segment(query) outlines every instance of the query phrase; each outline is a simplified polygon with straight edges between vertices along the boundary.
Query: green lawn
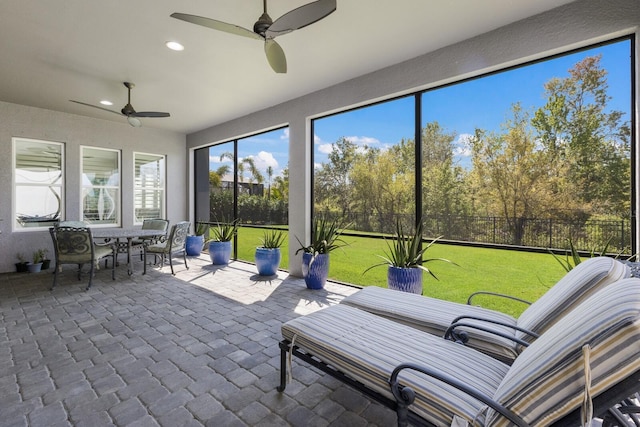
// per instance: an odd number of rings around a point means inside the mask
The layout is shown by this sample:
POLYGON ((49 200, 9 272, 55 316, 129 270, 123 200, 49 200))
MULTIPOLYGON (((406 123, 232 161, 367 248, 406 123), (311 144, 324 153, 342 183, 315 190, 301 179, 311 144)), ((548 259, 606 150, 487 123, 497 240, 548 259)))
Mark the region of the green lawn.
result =
MULTIPOLYGON (((426 264, 435 273, 439 280, 424 274, 423 295, 465 303, 468 295, 479 290, 484 290, 507 294, 534 302, 565 274, 564 268, 549 254, 437 244, 427 251, 427 258, 446 258, 459 265, 440 262, 426 264)), ((381 261, 377 255, 382 255, 386 248, 385 240, 347 236, 343 238, 349 245, 332 253, 330 264, 330 279, 362 286, 375 286, 386 287, 386 267, 378 267, 362 275, 366 268, 381 261)), ((253 262, 255 247, 260 245, 263 230, 241 227, 238 233, 238 259, 253 262)), ((525 309, 525 305, 508 300, 492 298, 475 300, 483 306, 510 313, 517 316, 525 309)), ((288 269, 288 240, 282 248, 282 257, 281 268, 288 269)))

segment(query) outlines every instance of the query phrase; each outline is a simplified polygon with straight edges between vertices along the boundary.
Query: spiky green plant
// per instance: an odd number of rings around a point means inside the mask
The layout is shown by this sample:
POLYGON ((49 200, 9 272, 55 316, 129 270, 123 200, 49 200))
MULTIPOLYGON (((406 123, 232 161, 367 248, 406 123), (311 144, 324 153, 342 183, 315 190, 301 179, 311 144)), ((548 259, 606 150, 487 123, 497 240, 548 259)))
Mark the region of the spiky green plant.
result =
POLYGON ((428 250, 441 236, 431 241, 426 246, 422 246, 423 232, 422 220, 416 225, 415 232, 411 235, 405 235, 401 222, 397 219, 396 226, 396 231, 394 237, 391 241, 386 240, 387 246, 385 256, 377 255, 385 261, 369 267, 362 274, 376 267, 387 265, 402 268, 419 268, 431 275, 434 279, 439 280, 434 273, 425 264, 435 261, 441 261, 456 264, 451 261, 444 258, 424 258, 424 255, 428 250))
POLYGON ((314 220, 312 234, 312 240, 310 245, 306 246, 296 237, 296 238, 301 246, 296 252, 296 254, 302 251, 302 252, 315 254, 327 254, 334 250, 347 245, 347 243, 343 240, 340 237, 344 228, 339 220, 334 220, 330 221, 324 218, 314 220))
POLYGON ((239 219, 235 219, 230 222, 219 222, 215 225, 209 225, 208 236, 204 243, 213 242, 231 241, 236 232, 239 225, 239 219))
POLYGON ((275 229, 269 229, 264 231, 263 236, 260 240, 261 240, 262 244, 261 248, 271 249, 280 248, 284 242, 285 238, 284 234, 281 230, 275 229))
MULTIPOLYGON (((577 249, 573 243, 571 238, 568 238, 569 249, 565 251, 565 255, 564 259, 554 253, 550 249, 549 251, 552 255, 562 266, 566 272, 572 271, 571 270, 581 263, 582 259, 580 253, 577 249)), ((595 247, 590 250, 588 258, 592 258, 597 256, 601 256, 606 254, 609 248, 613 238, 609 238, 605 244, 600 251, 596 251, 595 247)))
POLYGON ((203 236, 207 233, 209 226, 207 223, 201 222, 196 222, 195 233, 196 236, 203 236))

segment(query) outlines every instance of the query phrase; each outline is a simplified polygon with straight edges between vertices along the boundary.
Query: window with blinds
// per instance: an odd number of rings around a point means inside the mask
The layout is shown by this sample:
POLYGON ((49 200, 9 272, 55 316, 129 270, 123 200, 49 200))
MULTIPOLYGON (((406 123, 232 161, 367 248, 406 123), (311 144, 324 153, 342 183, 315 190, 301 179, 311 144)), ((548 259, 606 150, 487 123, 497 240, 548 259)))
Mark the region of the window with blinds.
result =
POLYGON ((144 219, 166 218, 166 209, 165 196, 166 192, 165 183, 165 169, 166 159, 164 155, 144 153, 134 153, 134 222, 137 224, 143 223, 144 219))

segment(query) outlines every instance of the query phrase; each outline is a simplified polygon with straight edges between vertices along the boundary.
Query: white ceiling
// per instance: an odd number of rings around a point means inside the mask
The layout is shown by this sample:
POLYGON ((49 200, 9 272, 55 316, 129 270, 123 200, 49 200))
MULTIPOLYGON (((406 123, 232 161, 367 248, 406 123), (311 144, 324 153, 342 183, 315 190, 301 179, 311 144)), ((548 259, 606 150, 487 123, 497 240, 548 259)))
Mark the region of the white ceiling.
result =
MULTIPOLYGON (((132 93, 132 105, 139 111, 168 111, 172 117, 142 119, 144 126, 189 133, 265 108, 469 38, 572 1, 564 0, 337 0, 337 11, 317 23, 277 38, 287 56, 288 74, 276 74, 269 67, 260 41, 228 34, 169 18, 170 13, 180 12, 208 17, 250 28, 262 12, 262 0, 191 0, 187 2, 159 0, 3 0, 0 5, 0 100, 126 123, 124 117, 68 102, 72 99, 92 104, 106 98, 114 102, 112 109, 118 111, 126 102, 125 80, 137 84, 132 93), (163 43, 170 40, 180 41, 187 48, 182 52, 169 51, 163 43)), ((274 19, 311 0, 271 0, 268 4, 269 15, 274 19)))

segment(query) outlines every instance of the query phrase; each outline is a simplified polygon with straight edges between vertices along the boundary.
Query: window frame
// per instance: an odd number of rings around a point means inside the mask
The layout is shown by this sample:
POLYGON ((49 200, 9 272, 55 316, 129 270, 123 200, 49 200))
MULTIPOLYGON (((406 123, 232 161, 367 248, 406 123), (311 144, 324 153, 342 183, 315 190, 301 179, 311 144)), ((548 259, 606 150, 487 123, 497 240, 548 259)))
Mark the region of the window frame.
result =
POLYGON ((161 218, 166 219, 167 215, 166 207, 167 203, 167 193, 166 189, 167 173, 167 155, 162 154, 134 151, 133 154, 133 183, 132 206, 133 221, 134 225, 141 225, 145 219, 155 219, 153 218, 143 218, 139 221, 136 212, 136 195, 138 191, 150 190, 162 192, 162 200, 160 208, 160 216, 154 218, 161 218), (161 174, 159 176, 163 185, 162 187, 138 187, 137 182, 138 176, 136 172, 136 160, 137 156, 154 156, 158 158, 158 160, 162 160, 161 174))
MULTIPOLYGON (((505 65, 490 71, 484 71, 469 77, 461 77, 445 83, 437 84, 399 95, 373 101, 324 114, 318 114, 310 119, 310 157, 309 168, 311 172, 310 191, 311 216, 308 220, 312 224, 316 214, 316 196, 314 192, 316 181, 316 172, 314 155, 316 150, 315 144, 317 133, 316 122, 323 119, 363 109, 390 102, 403 97, 413 96, 416 100, 415 108, 416 128, 414 132, 414 139, 416 143, 415 222, 423 216, 422 193, 421 177, 423 160, 421 155, 423 143, 421 137, 423 122, 423 95, 427 93, 504 73, 512 70, 526 67, 605 46, 627 41, 630 43, 631 104, 629 108, 629 121, 631 130, 629 143, 630 153, 630 165, 631 185, 629 197, 631 208, 629 225, 628 232, 630 236, 630 246, 632 254, 638 252, 638 228, 640 224, 636 211, 637 193, 640 189, 638 185, 638 175, 636 157, 640 141, 637 137, 636 124, 636 100, 635 81, 638 74, 636 59, 633 54, 636 50, 636 39, 635 34, 628 34, 618 37, 614 37, 594 43, 589 43, 583 46, 575 48, 567 48, 562 51, 512 65, 505 65)), ((494 248, 517 249, 518 245, 505 245, 486 242, 479 243, 469 242, 468 244, 494 248)), ((534 252, 547 249, 530 246, 525 249, 534 252)), ((441 243, 456 243, 442 240, 441 243)))
POLYGON ((80 191, 79 195, 80 203, 79 210, 80 208, 79 216, 81 221, 85 221, 92 227, 120 227, 122 224, 122 155, 121 150, 101 147, 89 146, 80 145, 80 191), (99 186, 89 185, 85 185, 82 178, 84 176, 85 150, 107 151, 116 153, 117 155, 118 187, 105 185, 99 186), (115 201, 117 202, 116 210, 116 221, 112 223, 95 223, 85 218, 84 203, 84 189, 91 188, 117 189, 118 195, 115 201))
POLYGON ((65 217, 66 194, 65 190, 66 172, 65 168, 66 158, 66 147, 64 142, 53 141, 21 137, 12 137, 12 205, 11 209, 12 219, 12 232, 28 232, 41 231, 49 227, 58 220, 65 217), (60 184, 46 184, 47 187, 54 187, 59 188, 59 208, 57 220, 48 221, 41 223, 44 225, 37 225, 24 227, 19 225, 17 218, 17 186, 41 187, 45 184, 36 184, 18 183, 16 178, 17 166, 17 147, 20 142, 60 146, 60 184))

